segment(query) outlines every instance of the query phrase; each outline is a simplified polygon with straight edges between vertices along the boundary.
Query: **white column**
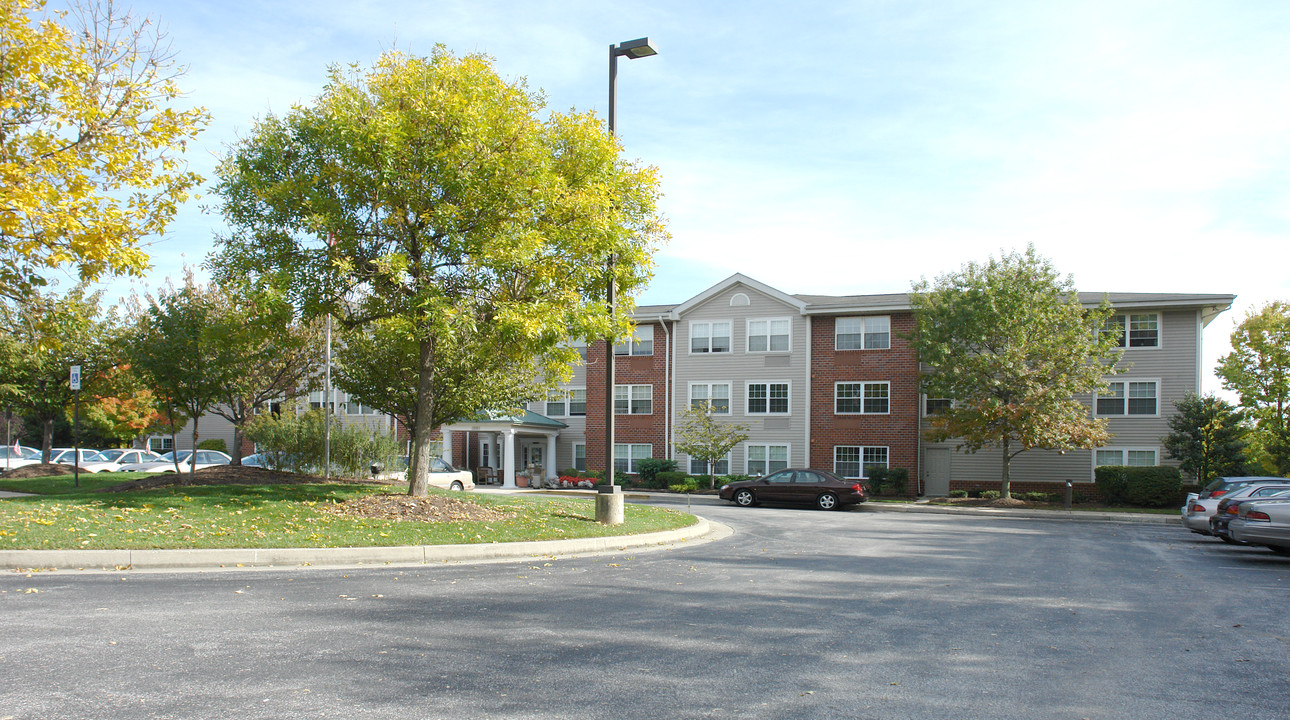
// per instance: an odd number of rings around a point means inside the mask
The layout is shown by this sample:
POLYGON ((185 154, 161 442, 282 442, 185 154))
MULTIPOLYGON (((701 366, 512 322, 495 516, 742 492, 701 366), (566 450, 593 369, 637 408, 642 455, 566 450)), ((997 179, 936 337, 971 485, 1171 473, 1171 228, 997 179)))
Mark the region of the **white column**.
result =
POLYGON ((515 482, 516 464, 515 439, 515 430, 509 429, 504 432, 503 444, 504 448, 503 477, 503 487, 513 488, 517 487, 515 482))
POLYGON ((442 451, 441 456, 445 462, 452 464, 452 431, 448 425, 441 428, 442 438, 442 451))
POLYGON ((547 437, 547 446, 545 462, 545 477, 550 480, 554 480, 557 476, 556 463, 556 437, 554 433, 547 437))

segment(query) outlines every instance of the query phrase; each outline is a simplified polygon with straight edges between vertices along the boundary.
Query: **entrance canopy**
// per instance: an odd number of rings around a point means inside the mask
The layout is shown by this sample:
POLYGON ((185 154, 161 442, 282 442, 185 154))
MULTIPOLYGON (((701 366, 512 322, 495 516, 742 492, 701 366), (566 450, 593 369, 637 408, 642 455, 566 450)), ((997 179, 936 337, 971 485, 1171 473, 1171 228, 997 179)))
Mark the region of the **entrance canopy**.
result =
POLYGON ((517 413, 488 412, 472 420, 460 421, 442 426, 443 442, 443 456, 447 461, 452 462, 452 434, 456 432, 479 433, 486 437, 498 451, 488 453, 487 467, 497 468, 499 457, 502 483, 506 487, 516 487, 515 477, 518 470, 528 470, 528 468, 517 468, 517 439, 540 440, 545 438, 545 451, 541 465, 542 479, 555 480, 556 438, 562 429, 568 428, 567 424, 528 410, 517 413))

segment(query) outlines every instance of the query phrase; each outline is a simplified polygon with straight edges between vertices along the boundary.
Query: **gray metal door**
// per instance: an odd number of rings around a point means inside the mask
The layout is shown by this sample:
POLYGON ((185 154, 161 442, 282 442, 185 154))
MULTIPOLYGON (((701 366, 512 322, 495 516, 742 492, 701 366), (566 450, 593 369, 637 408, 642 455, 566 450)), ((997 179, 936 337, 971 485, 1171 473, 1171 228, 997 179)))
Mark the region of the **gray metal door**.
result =
POLYGON ((941 497, 948 495, 951 475, 951 450, 947 448, 926 448, 924 453, 925 465, 925 480, 924 494, 928 496, 941 497))

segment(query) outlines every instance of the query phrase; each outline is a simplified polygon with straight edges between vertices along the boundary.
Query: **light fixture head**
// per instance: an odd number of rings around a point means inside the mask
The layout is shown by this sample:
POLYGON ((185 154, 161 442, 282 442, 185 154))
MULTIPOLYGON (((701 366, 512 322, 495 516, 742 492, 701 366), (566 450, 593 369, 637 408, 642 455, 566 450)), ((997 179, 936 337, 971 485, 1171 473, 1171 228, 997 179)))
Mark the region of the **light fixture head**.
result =
POLYGON ((646 57, 658 54, 658 50, 654 47, 648 37, 646 37, 620 43, 615 51, 615 55, 625 56, 631 59, 646 57))

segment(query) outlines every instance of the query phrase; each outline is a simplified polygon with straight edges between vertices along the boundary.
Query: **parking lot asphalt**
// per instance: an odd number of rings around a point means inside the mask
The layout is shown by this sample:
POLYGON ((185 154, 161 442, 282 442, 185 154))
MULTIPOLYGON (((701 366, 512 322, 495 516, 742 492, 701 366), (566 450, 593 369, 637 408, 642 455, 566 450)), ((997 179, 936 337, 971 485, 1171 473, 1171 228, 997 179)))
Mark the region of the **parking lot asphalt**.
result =
MULTIPOLYGON (((536 557, 571 557, 666 548, 721 539, 731 534, 728 527, 696 515, 696 523, 683 529, 649 534, 563 540, 455 545, 325 548, 156 549, 114 550, 0 550, 0 569, 15 570, 139 571, 154 570, 207 570, 288 567, 324 567, 403 566, 427 564, 493 562, 536 557)), ((924 513, 1012 519, 1150 524, 1177 523, 1176 515, 940 506, 921 502, 902 503, 872 502, 857 506, 851 511, 890 513, 924 513)), ((715 496, 631 491, 624 493, 626 501, 678 505, 684 500, 687 512, 706 506, 729 504, 715 496)), ((479 488, 475 492, 540 497, 595 496, 593 491, 554 491, 504 488, 479 488)), ((0 491, 0 498, 24 495, 0 491)))

